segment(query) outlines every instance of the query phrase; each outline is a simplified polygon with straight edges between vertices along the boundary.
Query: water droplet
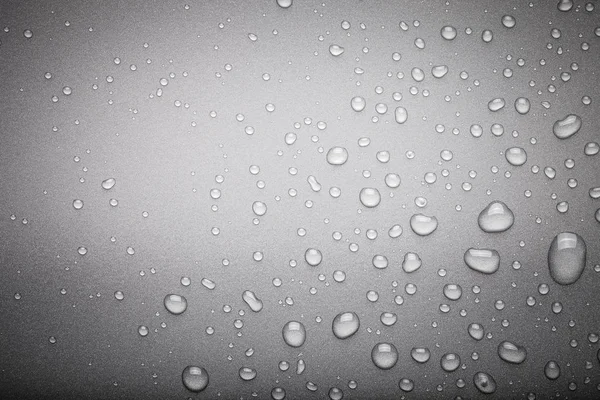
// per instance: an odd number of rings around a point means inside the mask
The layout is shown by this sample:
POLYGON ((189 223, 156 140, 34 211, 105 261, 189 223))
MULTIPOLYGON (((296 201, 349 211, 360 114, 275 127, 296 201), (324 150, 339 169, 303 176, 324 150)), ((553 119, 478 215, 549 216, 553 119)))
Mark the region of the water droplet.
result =
POLYGON ((584 270, 586 262, 586 254, 587 250, 585 241, 582 237, 575 233, 569 232, 565 232, 557 234, 552 242, 548 252, 548 262, 550 274, 556 283, 563 285, 569 285, 575 283, 580 277, 584 270))
POLYGON ((239 369, 239 375, 241 379, 245 381, 249 381, 255 379, 257 375, 257 371, 255 369, 247 367, 243 367, 239 369))
POLYGON ((260 201, 255 201, 252 205, 252 209, 256 216, 261 216, 265 215, 267 211, 267 207, 265 203, 260 201))
POLYGON ((524 97, 520 97, 515 100, 515 101, 514 105, 515 109, 519 114, 523 115, 527 114, 530 110, 531 105, 529 99, 528 99, 524 97))
POLYGON ((182 373, 182 381, 184 385, 189 391, 196 392, 201 392, 208 386, 209 382, 209 376, 207 371, 205 368, 194 366, 187 366, 182 373))
POLYGON ((423 214, 414 214, 410 220, 410 225, 413 232, 420 236, 426 236, 431 234, 437 229, 438 225, 438 219, 434 216, 427 216, 423 214))
POLYGON ((344 53, 345 49, 341 46, 335 44, 331 44, 333 45, 330 45, 329 50, 330 54, 336 57, 338 57, 344 53))
POLYGON ((408 117, 408 113, 406 109, 402 106, 398 106, 395 110, 395 119, 398 124, 403 124, 407 121, 408 117))
POLYGON ((516 24, 516 20, 513 16, 509 15, 504 15, 501 20, 502 24, 507 28, 513 28, 516 24))
POLYGON ((305 259, 308 264, 312 266, 316 266, 320 264, 322 260, 322 254, 318 249, 310 248, 306 250, 305 255, 305 259))
POLYGON ((511 165, 516 166, 520 166, 524 164, 527 160, 527 153, 523 148, 519 147, 513 147, 505 150, 505 158, 511 165))
POLYGON ((477 323, 471 323, 468 327, 468 332, 470 336, 474 339, 478 341, 482 340, 484 336, 484 328, 481 324, 477 323))
POLYGON ((495 380, 492 376, 484 372, 479 372, 474 375, 473 380, 475 386, 481 393, 486 394, 491 394, 495 392, 497 387, 495 380))
POLYGON ((442 26, 440 33, 442 37, 443 38, 450 41, 455 39, 457 35, 457 31, 455 27, 451 26, 444 26, 443 28, 442 26))
POLYGON ((500 255, 496 250, 490 249, 483 249, 469 248, 464 255, 464 260, 468 267, 475 271, 487 274, 493 274, 498 270, 500 262, 500 255))
POLYGON ((103 180, 101 185, 103 189, 108 190, 112 189, 115 185, 116 184, 116 180, 113 178, 109 178, 105 180, 103 180))
POLYGON ((263 307, 263 302, 258 298, 254 292, 247 290, 245 292, 244 290, 242 297, 244 301, 250 307, 252 311, 257 312, 261 311, 263 307))
POLYGON ((411 356, 416 362, 421 363, 425 363, 429 361, 431 354, 430 350, 428 348, 424 347, 414 347, 411 351, 411 356))
POLYGON ((414 382, 411 380, 407 378, 403 378, 399 380, 399 387, 402 391, 407 392, 411 392, 414 388, 414 382))
POLYGON ((462 295, 462 288, 460 285, 454 284, 446 284, 443 289, 443 293, 447 299, 455 301, 458 300, 462 295))
POLYGON ((514 215, 511 209, 504 203, 500 201, 493 201, 479 214, 478 221, 479 226, 485 233, 492 233, 503 232, 511 228, 514 222, 514 215))
POLYGON ((326 158, 327 162, 331 165, 343 165, 348 159, 348 152, 346 148, 342 147, 332 147, 327 153, 326 158))
POLYGON ((489 101, 488 105, 488 109, 493 112, 496 112, 504 108, 505 104, 505 100, 502 98, 496 98, 489 101))
POLYGON ((371 358, 373 362, 378 368, 386 370, 392 368, 397 363, 398 357, 398 352, 396 348, 393 344, 389 343, 377 343, 373 348, 371 354, 371 358))
POLYGON ((359 195, 360 201, 365 207, 372 208, 378 206, 381 200, 381 196, 380 193, 377 189, 373 188, 366 187, 361 190, 359 195))
POLYGON ((417 253, 409 252, 407 253, 406 253, 403 260, 402 265, 403 270, 408 273, 411 273, 417 270, 421 267, 422 263, 420 256, 417 253))
POLYGON ((339 339, 345 339, 353 335, 357 332, 360 327, 360 322, 359 318, 357 314, 353 312, 343 312, 345 313, 340 313, 333 319, 332 326, 332 330, 335 336, 339 339))
POLYGON ((556 137, 560 139, 566 139, 572 136, 577 133, 580 129, 582 125, 582 121, 581 117, 575 114, 570 114, 561 119, 556 121, 553 126, 553 132, 556 137))
POLYGON ((459 368, 460 366, 461 360, 460 358, 457 354, 453 353, 447 353, 442 356, 440 360, 440 364, 443 370, 447 372, 452 372, 459 368))
POLYGON ((73 201, 73 207, 77 210, 79 210, 83 208, 84 204, 82 200, 77 199, 73 201))
POLYGON ((520 364, 524 362, 527 356, 526 350, 524 347, 508 341, 503 341, 498 345, 497 352, 499 357, 503 360, 509 363, 516 364, 520 364))
POLYGON ((547 378, 551 380, 557 380, 561 373, 561 371, 560 367, 556 361, 550 360, 545 365, 544 369, 544 373, 547 378))
POLYGON ((179 315, 186 311, 187 307, 187 300, 182 296, 174 294, 168 294, 164 299, 164 305, 167 310, 171 313, 175 315, 179 315))
POLYGON ((447 74, 449 70, 448 66, 444 65, 439 65, 437 66, 433 66, 431 72, 434 77, 438 79, 440 79, 443 77, 447 74))
POLYGON ((299 347, 303 345, 306 339, 306 331, 304 326, 301 322, 295 321, 290 321, 285 324, 282 330, 282 335, 284 340, 286 344, 292 347, 299 347))
POLYGON ((351 102, 351 106, 354 111, 359 112, 363 111, 365 109, 366 105, 366 101, 363 97, 357 96, 352 98, 351 102))

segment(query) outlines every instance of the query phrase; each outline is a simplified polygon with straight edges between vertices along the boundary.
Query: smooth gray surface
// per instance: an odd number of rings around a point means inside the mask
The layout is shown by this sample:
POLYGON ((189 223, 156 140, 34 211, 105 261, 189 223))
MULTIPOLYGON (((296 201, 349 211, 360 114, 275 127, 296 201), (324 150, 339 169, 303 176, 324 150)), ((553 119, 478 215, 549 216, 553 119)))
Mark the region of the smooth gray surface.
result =
POLYGON ((526 398, 598 398, 598 344, 587 340, 590 333, 599 334, 599 282, 600 224, 593 217, 600 203, 588 195, 589 188, 600 186, 599 156, 585 156, 584 144, 600 140, 599 37, 594 34, 600 18, 581 1, 564 14, 551 2, 494 1, 428 2, 341 1, 323 2, 297 0, 285 11, 273 0, 257 2, 194 2, 168 1, 1 1, 0 10, 0 52, 0 349, 0 390, 3 398, 254 398, 270 398, 273 387, 283 387, 289 399, 326 398, 331 386, 343 389, 345 399, 482 398, 471 380, 477 371, 493 374, 499 389, 487 399, 526 398), (587 242, 588 260, 582 277, 572 286, 555 285, 548 272, 547 251, 554 236, 563 231, 578 232, 587 242), (486 234, 477 226, 477 216, 493 199, 505 202, 515 212, 514 226, 505 233, 486 234), (468 269, 462 256, 469 247, 494 248, 501 254, 500 271, 488 277, 468 269), (332 335, 331 320, 342 311, 356 311, 362 324, 358 334, 343 341, 332 335), (211 378, 207 389, 196 396, 184 388, 180 374, 188 364, 205 367, 211 378), (384 372, 369 359, 374 344, 389 341, 400 351, 397 366, 384 372), (571 112, 582 116, 584 126, 575 136, 561 141, 552 134, 552 124, 571 112), (506 364, 495 351, 504 339, 526 346, 529 358, 521 365, 506 364), (280 331, 289 319, 304 322, 307 341, 299 350, 285 345, 280 331), (409 219, 415 212, 438 217, 439 227, 431 236, 419 237, 410 230, 409 219), (162 302, 169 292, 186 296, 189 308, 182 316, 169 315, 162 302), (366 209, 357 196, 363 187, 377 187, 383 197, 378 207, 366 209), (347 147, 350 159, 342 166, 329 166, 324 156, 333 145, 347 147), (517 168, 507 163, 503 151, 516 145, 528 151, 527 164, 517 168), (445 374, 438 362, 447 351, 459 354, 465 368, 445 374), (423 267, 410 275, 401 270, 401 261, 409 250, 422 256, 423 267), (493 337, 476 343, 466 332, 470 322, 480 322, 493 337), (433 357, 420 366, 409 357, 411 347, 428 346, 433 357), (255 314, 242 300, 243 290, 253 290, 265 305, 255 314), (462 285, 463 298, 453 303, 441 291, 447 282, 462 285), (557 360, 563 374, 555 381, 545 379, 543 369, 548 360, 557 360), (309 267, 303 257, 309 246, 322 251, 323 263, 309 267), (512 103, 519 96, 530 98, 531 112, 519 116, 512 103), (255 226, 252 202, 265 201, 269 210, 255 226), (244 383, 237 374, 241 366, 256 368, 257 379, 244 383), (401 126, 394 121, 394 108, 400 104, 408 110, 409 120, 401 126), (392 171, 403 178, 398 189, 386 188, 383 178, 392 171), (398 313, 398 323, 388 328, 378 320, 383 311, 398 313), (492 114, 486 103, 497 96, 506 99, 505 109, 492 114), (349 100, 358 94, 368 101, 362 113, 352 111, 349 100), (403 376, 416 382, 413 393, 401 393, 397 383, 403 376), (439 32, 445 24, 458 28, 454 41, 444 41, 439 32), (432 65, 447 64, 450 72, 440 80, 430 75, 432 65), (372 266, 375 254, 386 255, 390 265, 381 271, 372 266), (307 182, 308 175, 315 175, 324 188, 315 194, 307 182), (509 30, 500 23, 504 14, 514 15, 518 24, 509 30), (425 70, 425 81, 416 83, 411 76, 413 66, 425 70), (489 133, 492 123, 501 123, 506 131, 498 138, 489 133), (388 105, 388 112, 372 123, 379 101, 388 105), (333 58, 328 49, 332 43, 345 47, 343 55, 333 58), (405 231, 395 240, 386 233, 396 223, 405 231), (480 35, 485 28, 494 31, 494 41, 484 44, 480 35), (286 132, 297 132, 297 142, 289 147, 283 140, 286 132), (480 139, 469 134, 472 123, 485 128, 480 139), (339 269, 347 273, 344 283, 334 282, 332 273, 339 269), (550 181, 542 171, 547 165, 556 168, 556 178, 550 181), (105 192, 100 183, 113 176, 118 183, 105 192), (438 174, 434 185, 423 183, 426 171, 438 174), (389 163, 379 163, 376 152, 390 151, 389 163), (294 373, 298 358, 307 362, 303 375, 294 373), (556 210, 558 201, 569 201, 569 211, 563 214, 556 210), (368 289, 380 293, 377 303, 366 300, 368 289), (328 195, 331 185, 342 188, 337 200, 328 195), (425 209, 414 205, 417 195, 429 200, 425 209), (137 334, 139 324, 151 328, 147 338, 137 334), (408 282, 418 286, 412 297, 403 290, 408 282), (379 231, 377 240, 366 239, 367 228, 379 231), (452 150, 452 161, 442 161, 440 151, 452 150), (561 314, 551 312, 554 300, 563 303, 561 314), (201 284, 202 277, 216 282, 212 291, 201 284), (418 36, 427 42, 423 51, 413 45, 418 36), (368 147, 357 146, 360 136, 372 139, 368 147), (550 36, 553 26, 563 31, 560 40, 550 36), (537 292, 541 283, 550 285, 547 296, 537 292), (315 393, 305 388, 307 380, 319 385, 315 393), (213 187, 222 190, 219 200, 209 196, 213 187), (84 200, 84 209, 74 210, 74 199, 84 200), (182 275, 192 278, 190 287, 180 285, 182 275), (397 293, 405 297, 403 306, 393 303, 397 293), (256 250, 265 253, 261 262, 252 260, 256 250), (291 364, 286 372, 277 367, 283 359, 291 364), (577 178, 577 188, 568 188, 567 178, 577 178), (538 300, 534 307, 525 305, 530 294, 538 300), (170 79, 157 97, 161 77, 170 79), (257 176, 248 172, 251 164, 261 167, 257 176), (123 302, 114 298, 117 289, 126 293, 123 302), (510 79, 501 74, 507 66, 514 71, 510 79), (562 71, 573 75, 567 83, 560 79, 562 71), (245 321, 242 330, 232 325, 237 318, 245 321), (493 307, 496 300, 505 301, 503 311, 493 307), (575 168, 565 168, 566 158, 575 160, 575 168), (457 378, 466 380, 466 388, 456 388, 457 378), (440 312, 442 302, 451 306, 451 312, 440 312), (583 95, 591 96, 591 106, 582 104, 583 95), (333 231, 342 232, 342 241, 332 239, 333 231), (76 251, 81 245, 89 250, 84 257, 76 251), (400 20, 411 26, 407 32, 399 28, 400 20), (473 184, 471 191, 462 190, 463 181, 473 184), (517 259, 523 266, 517 271, 510 266, 517 259), (396 91, 404 97, 397 103, 391 96, 396 91), (403 55, 398 63, 391 58, 396 51, 403 55), (340 26, 344 19, 352 25, 347 31, 340 26))

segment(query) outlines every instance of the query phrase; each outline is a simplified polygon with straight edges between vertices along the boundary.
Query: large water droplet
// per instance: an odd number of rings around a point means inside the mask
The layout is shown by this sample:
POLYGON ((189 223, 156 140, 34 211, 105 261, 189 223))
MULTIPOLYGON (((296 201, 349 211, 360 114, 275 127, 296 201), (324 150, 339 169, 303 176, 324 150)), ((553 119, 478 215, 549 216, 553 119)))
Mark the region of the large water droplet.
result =
POLYGON ((527 357, 527 353, 525 347, 516 344, 508 341, 503 341, 498 345, 497 352, 499 357, 503 360, 509 363, 518 364, 523 363, 527 357))
POLYGON ((491 394, 495 392, 497 387, 495 380, 492 376, 484 372, 479 372, 474 375, 473 380, 474 384, 479 391, 484 394, 491 394))
POLYGON ((310 248, 306 250, 305 255, 305 259, 308 264, 312 266, 316 266, 320 264, 322 260, 322 254, 318 249, 310 248))
POLYGON ((359 198, 361 203, 366 207, 372 208, 378 206, 381 200, 381 196, 380 193, 377 189, 373 188, 365 187, 360 192, 359 198))
POLYGON ((586 262, 586 256, 587 248, 584 239, 576 233, 568 232, 564 232, 557 235, 552 242, 548 252, 548 262, 550 274, 554 281, 562 285, 569 285, 575 283, 580 277, 584 270, 586 262))
POLYGON ((553 126, 553 132, 556 137, 560 139, 566 139, 572 136, 577 133, 580 129, 582 125, 582 121, 581 117, 575 114, 570 114, 562 119, 555 122, 553 126))
POLYGON ((511 165, 516 166, 520 166, 524 164, 527 160, 527 155, 526 151, 522 148, 518 147, 513 147, 505 150, 505 158, 511 165))
POLYGON ((175 315, 179 315, 186 311, 187 307, 187 301, 185 297, 179 295, 173 294, 168 294, 164 299, 164 305, 167 310, 171 313, 175 315))
POLYGON ((413 232, 420 236, 426 236, 431 234, 437 229, 438 225, 438 219, 434 216, 427 216, 423 214, 414 214, 410 220, 410 225, 413 232))
POLYGON ((478 341, 482 340, 484 336, 484 328, 481 324, 477 323, 471 323, 468 327, 468 332, 470 336, 474 339, 478 341))
POLYGON ((440 364, 443 370, 447 372, 452 372, 456 370, 460 367, 461 360, 459 356, 457 354, 453 353, 447 353, 442 356, 440 360, 440 364))
POLYGON ((400 106, 395 109, 395 119, 398 124, 404 124, 407 120, 408 116, 408 112, 407 111, 404 107, 400 106))
POLYGON ((487 233, 492 233, 503 232, 509 229, 514 224, 514 215, 511 209, 504 203, 500 201, 492 201, 486 208, 482 210, 478 217, 478 223, 480 228, 487 233))
POLYGON ((421 267, 422 263, 422 261, 420 257, 417 253, 409 252, 407 253, 406 253, 403 260, 402 265, 403 270, 408 273, 411 273, 417 270, 421 267))
POLYGON ((373 362, 378 368, 386 370, 392 368, 396 363, 398 359, 398 352, 396 348, 393 344, 389 343, 377 343, 373 348, 371 354, 371 358, 373 362))
POLYGON ((239 369, 239 375, 242 380, 247 381, 253 380, 257 375, 257 371, 254 369, 247 367, 243 367, 239 369))
POLYGON ((354 111, 359 112, 363 111, 365 109, 366 105, 366 100, 362 97, 358 96, 351 98, 351 106, 354 111))
POLYGON ((544 373, 547 378, 551 380, 557 380, 561 373, 561 371, 560 367, 556 361, 551 360, 546 363, 546 364, 544 368, 544 373))
POLYGON ((326 158, 327 162, 332 165, 343 165, 348 159, 348 152, 346 148, 342 147, 332 147, 327 153, 326 158))
POLYGON ((469 248, 464 255, 464 260, 468 267, 478 272, 486 274, 493 274, 498 270, 500 262, 500 255, 495 249, 483 249, 469 248))
POLYGON ((116 184, 116 179, 112 178, 109 178, 101 182, 102 189, 109 190, 116 184))
POLYGON ((277 3, 279 7, 284 8, 284 9, 288 8, 293 4, 293 0, 276 0, 277 3))
POLYGON ((429 349, 424 347, 416 347, 411 349, 411 356, 416 362, 421 363, 425 363, 430 360, 431 353, 429 349))
POLYGON ((282 335, 285 343, 292 347, 299 347, 303 345, 306 339, 306 331, 304 326, 301 322, 295 321, 288 321, 284 326, 282 330, 282 335))
POLYGON ((360 322, 359 318, 357 314, 353 312, 346 312, 338 314, 333 320, 332 325, 332 330, 335 336, 340 339, 345 339, 355 334, 358 330, 360 326, 360 322))
POLYGON ((207 371, 205 368, 194 366, 188 366, 183 370, 182 377, 182 381, 185 387, 189 390, 193 392, 201 392, 208 386, 209 382, 209 376, 207 371))
POLYGON ((252 209, 256 216, 261 216, 265 215, 267 211, 267 207, 265 203, 261 201, 255 201, 252 205, 252 209))

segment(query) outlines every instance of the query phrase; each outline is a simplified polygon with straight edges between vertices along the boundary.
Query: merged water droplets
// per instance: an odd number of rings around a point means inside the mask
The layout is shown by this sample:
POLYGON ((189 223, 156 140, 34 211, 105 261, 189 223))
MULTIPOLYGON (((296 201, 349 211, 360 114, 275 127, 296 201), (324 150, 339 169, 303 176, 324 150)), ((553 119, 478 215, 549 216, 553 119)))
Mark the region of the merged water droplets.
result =
POLYGON ((244 301, 250 308, 253 312, 259 312, 262 310, 263 306, 263 301, 258 298, 254 292, 247 290, 243 292, 242 297, 244 301))
POLYGON ((550 274, 555 282, 562 285, 569 285, 575 283, 581 276, 585 268, 587 252, 587 247, 583 238, 576 233, 570 232, 562 232, 555 236, 548 251, 548 263, 550 274))
POLYGON ((553 126, 553 132, 556 137, 560 139, 565 139, 569 138, 574 135, 580 130, 582 125, 582 121, 581 117, 575 114, 570 114, 561 119, 556 121, 553 126))

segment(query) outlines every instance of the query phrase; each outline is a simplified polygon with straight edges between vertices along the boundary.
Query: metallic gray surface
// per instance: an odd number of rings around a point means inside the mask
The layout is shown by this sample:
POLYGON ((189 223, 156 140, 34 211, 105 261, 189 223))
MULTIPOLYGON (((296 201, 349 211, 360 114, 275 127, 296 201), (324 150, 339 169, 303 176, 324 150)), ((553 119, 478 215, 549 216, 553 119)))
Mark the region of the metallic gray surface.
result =
POLYGON ((600 186, 599 156, 584 156, 584 144, 600 139, 598 68, 598 10, 588 12, 580 1, 570 12, 559 12, 554 2, 474 2, 296 1, 285 11, 272 0, 257 2, 183 2, 2 1, 0 10, 0 54, 0 322, 0 390, 3 398, 253 398, 270 398, 273 387, 283 387, 289 399, 326 398, 331 386, 343 389, 345 399, 379 399, 480 398, 471 378, 480 370, 493 375, 499 388, 489 399, 524 398, 598 398, 598 344, 588 341, 588 334, 599 332, 599 224, 593 216, 600 203, 588 195, 589 188, 600 186), (582 277, 570 287, 554 284, 547 270, 547 251, 555 234, 575 231, 587 241, 588 262, 582 277), (515 212, 515 224, 507 232, 491 234, 479 230, 476 216, 493 200, 503 201, 515 212), (492 275, 479 274, 466 267, 462 256, 469 247, 494 248, 501 254, 500 270, 492 275), (362 328, 350 339, 338 340, 331 331, 331 320, 343 310, 358 313, 362 328), (210 375, 210 386, 197 395, 184 389, 180 374, 187 365, 204 366, 210 375), (374 344, 388 341, 400 351, 397 366, 379 371, 370 358, 374 344), (584 126, 574 137, 561 141, 552 134, 552 124, 571 112, 582 116, 584 126), (496 355, 497 344, 508 339, 526 347, 529 355, 522 365, 508 365, 496 355), (304 322, 307 342, 297 349, 285 345, 280 331, 289 319, 304 322), (411 232, 409 218, 419 212, 439 218, 439 228, 425 238, 411 232), (186 296, 189 308, 182 316, 169 315, 162 302, 169 292, 186 296), (378 187, 383 199, 376 208, 362 207, 357 196, 363 187, 378 187), (519 168, 507 164, 503 151, 516 145, 528 151, 528 162, 519 168), (327 165, 324 154, 333 146, 347 147, 350 159, 342 166, 327 165), (449 351, 459 354, 465 367, 448 374, 439 367, 440 357, 449 351), (419 253, 424 265, 412 275, 401 271, 401 261, 408 251, 419 253), (493 337, 476 342, 466 334, 469 323, 480 322, 493 337), (427 346, 433 354, 428 364, 418 364, 409 357, 411 347, 427 346), (444 298, 442 288, 446 283, 461 284, 464 296, 455 303, 444 298), (243 290, 253 290, 265 305, 255 314, 242 299, 243 290), (563 371, 555 382, 544 378, 544 364, 556 360, 563 371), (321 250, 324 261, 314 268, 303 257, 310 246, 321 250), (520 95, 531 99, 531 112, 518 115, 512 103, 520 95), (360 95, 368 101, 365 111, 356 114, 350 107, 350 98, 360 95), (269 209, 255 226, 252 202, 264 201, 269 209), (408 110, 409 120, 401 126, 394 121, 394 108, 400 104, 408 110), (386 188, 383 178, 392 171, 402 176, 400 188, 386 188), (240 367, 257 368, 257 378, 246 383, 237 376, 240 367), (383 311, 398 313, 398 323, 387 328, 378 319, 383 311), (439 81, 430 75, 432 65, 446 64, 451 71, 439 81), (488 101, 503 96, 508 104, 495 114, 486 109, 488 101), (443 25, 456 26, 458 37, 448 42, 439 35, 443 25), (416 382, 413 393, 401 393, 397 383, 403 376, 416 382), (380 271, 370 262, 375 254, 386 255, 391 265, 380 271), (500 23, 503 14, 515 15, 518 24, 509 30, 500 23), (397 222, 404 228, 402 236, 391 240, 386 231, 397 222), (424 82, 414 82, 409 73, 416 66, 427 73, 424 82), (377 102, 387 103, 389 111, 373 124, 377 102), (315 194, 305 179, 314 174, 324 188, 315 194), (485 129, 482 138, 473 138, 468 128, 477 122, 485 129), (489 130, 491 123, 502 123, 506 133, 496 138, 489 130), (378 151, 389 150, 392 159, 384 165, 375 158, 378 151), (332 43, 345 47, 343 55, 333 58, 328 49, 332 43), (494 31, 494 41, 484 44, 480 35, 485 28, 494 31), (285 133, 296 132, 299 139, 290 147, 283 142, 285 133), (422 179, 427 171, 436 172, 438 181, 428 186, 422 179), (542 171, 548 165, 558 170, 556 178, 550 181, 542 171), (105 192, 100 183, 113 176, 118 183, 105 192), (373 304, 366 299, 367 290, 377 290, 380 299, 373 304), (298 358, 308 365, 302 376, 294 373, 298 358), (159 80, 175 74, 158 98, 159 80), (569 211, 563 214, 555 208, 558 201, 569 201, 569 211), (341 187, 342 197, 334 199, 328 193, 330 186, 341 187), (366 229, 376 229, 380 235, 373 242, 365 237, 366 229), (344 283, 334 282, 332 272, 346 271, 344 283), (214 291, 201 285, 202 277, 217 282, 214 291), (365 135, 371 139, 369 147, 358 147, 357 140, 365 135), (417 36, 427 41, 424 51, 413 46, 417 36), (425 209, 414 205, 417 195, 428 199, 425 209), (403 289, 410 282, 419 288, 411 297, 403 289), (439 158, 445 148, 454 153, 451 162, 439 158), (151 329, 147 338, 137 334, 139 324, 151 329), (562 302, 562 313, 552 313, 552 302, 562 302), (550 36, 552 26, 562 30, 560 40, 550 36), (213 187, 223 192, 219 200, 209 197, 213 187), (529 294, 539 301, 533 308, 525 304, 529 294), (515 72, 510 80, 501 75, 507 66, 515 72), (551 288, 546 296, 537 291, 543 282, 551 288), (277 368, 281 360, 291 363, 288 372, 277 368), (83 210, 73 209, 74 199, 84 200, 83 210), (180 285, 182 275, 192 278, 190 287, 180 285), (567 157, 576 161, 573 170, 563 166, 567 157), (237 317, 245 322, 241 331, 232 326, 237 317), (573 74, 567 83, 559 78, 564 70, 573 74), (253 163, 261 167, 258 176, 248 172, 253 163), (306 389, 307 380, 318 385, 316 393, 306 389), (252 260, 256 250, 265 253, 261 262, 252 260), (438 310, 441 303, 451 304, 449 314, 438 310), (497 299, 507 304, 501 312, 493 306, 497 299), (571 176, 579 182, 573 190, 566 185, 571 176), (123 302, 114 298, 117 289, 126 293, 123 302), (397 293, 405 298, 403 306, 393 303, 397 293), (341 28, 342 19, 352 23, 348 32, 341 28), (333 240, 333 231, 343 232, 343 240, 333 240), (582 104, 584 94, 593 98, 590 106, 582 104), (400 20, 411 25, 407 32, 399 28, 400 20), (391 98, 395 91, 403 94, 400 103, 391 98), (466 380, 465 388, 456 388, 457 378, 466 380), (396 50, 403 55, 398 63, 391 58, 396 50), (267 113, 265 104, 274 103, 276 111, 267 113), (84 257, 76 251, 81 245, 89 250, 84 257), (74 90, 68 97, 62 93, 64 85, 74 90), (469 192, 461 188, 463 181, 473 184, 469 192), (23 30, 32 29, 33 38, 24 38, 23 30), (436 133, 435 124, 444 124, 445 132, 436 133), (254 135, 244 133, 245 126, 255 127, 254 135))

